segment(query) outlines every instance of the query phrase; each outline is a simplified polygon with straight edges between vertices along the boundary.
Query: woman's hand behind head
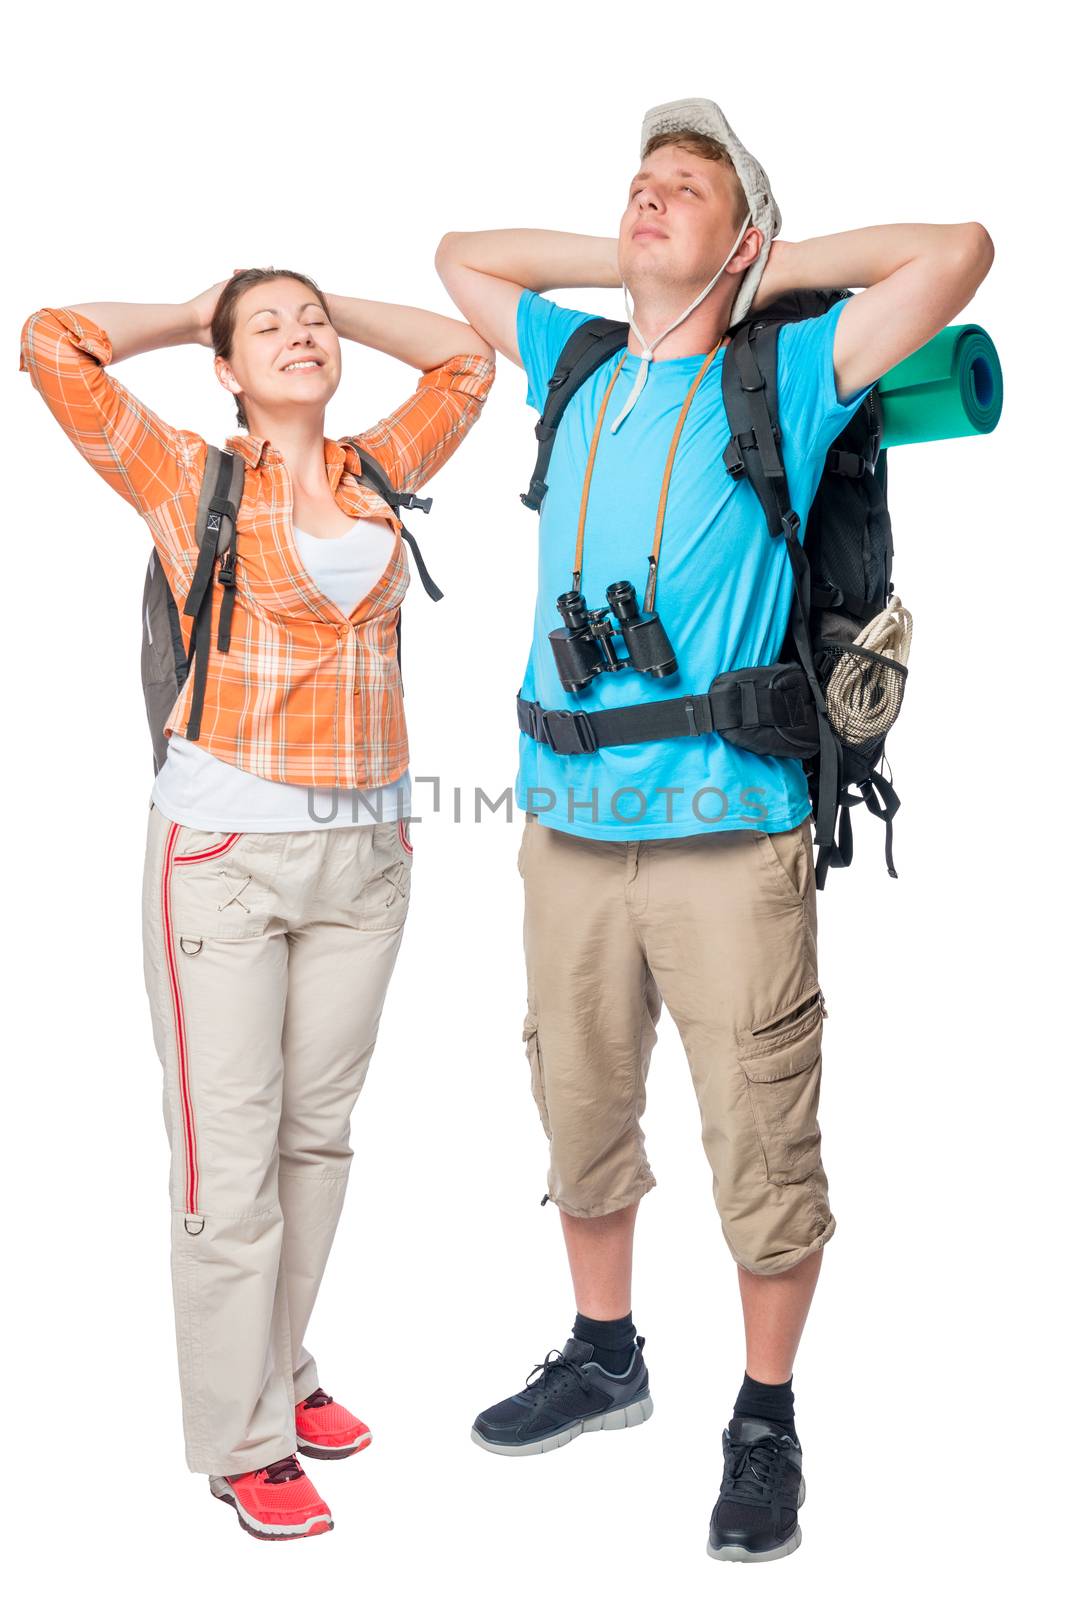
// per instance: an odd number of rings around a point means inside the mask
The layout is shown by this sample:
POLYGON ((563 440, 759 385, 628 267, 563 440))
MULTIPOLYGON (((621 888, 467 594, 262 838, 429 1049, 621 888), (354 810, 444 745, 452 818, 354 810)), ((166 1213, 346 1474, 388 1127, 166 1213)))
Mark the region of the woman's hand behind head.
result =
POLYGON ((223 279, 187 302, 192 312, 196 331, 196 342, 211 348, 211 322, 221 293, 230 279, 223 279))

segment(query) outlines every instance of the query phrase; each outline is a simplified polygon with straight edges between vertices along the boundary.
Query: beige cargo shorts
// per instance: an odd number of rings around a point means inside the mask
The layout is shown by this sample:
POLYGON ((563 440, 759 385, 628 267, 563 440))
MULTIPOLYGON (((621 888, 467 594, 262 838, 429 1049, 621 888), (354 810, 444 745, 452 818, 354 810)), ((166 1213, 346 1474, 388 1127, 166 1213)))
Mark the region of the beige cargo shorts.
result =
POLYGON ((736 1261, 757 1275, 787 1270, 823 1245, 834 1233, 818 1123, 824 1002, 817 973, 816 905, 811 818, 780 834, 748 829, 653 841, 594 841, 552 829, 528 813, 517 862, 525 888, 524 940, 529 1000, 524 1028, 533 1092, 550 1145, 549 1198, 572 1217, 597 1217, 631 1205, 654 1186, 641 1127, 649 1062, 663 1001, 681 1033, 700 1109, 703 1140, 724 1235, 736 1261))

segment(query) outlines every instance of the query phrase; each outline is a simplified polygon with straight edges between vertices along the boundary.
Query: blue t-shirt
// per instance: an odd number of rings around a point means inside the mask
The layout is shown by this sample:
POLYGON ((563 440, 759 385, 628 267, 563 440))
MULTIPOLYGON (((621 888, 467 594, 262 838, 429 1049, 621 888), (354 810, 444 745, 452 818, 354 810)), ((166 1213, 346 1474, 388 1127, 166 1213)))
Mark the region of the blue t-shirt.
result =
MULTIPOLYGON (((600 673, 581 693, 569 693, 561 683, 547 635, 563 623, 555 602, 571 585, 579 505, 596 414, 619 357, 606 361, 569 401, 556 439, 540 519, 538 586, 532 645, 521 693, 548 709, 592 711, 707 691, 718 673, 777 661, 788 624, 792 582, 785 542, 772 538, 752 485, 730 477, 722 460, 730 435, 721 389, 723 352, 721 348, 693 399, 675 457, 660 554, 656 607, 678 661, 678 674, 660 680, 633 669, 600 673)), ((659 838, 749 827, 774 832, 790 829, 811 812, 801 761, 759 756, 730 744, 717 734, 603 748, 593 754, 561 755, 521 732, 517 803, 554 828, 597 840, 659 838)), ((610 400, 596 458, 586 520, 582 590, 591 609, 604 606, 607 586, 628 579, 642 604, 666 459, 682 402, 705 357, 697 355, 651 362, 644 390, 614 435, 609 429, 630 391, 640 360, 629 352, 610 400)), ((782 326, 778 343, 779 413, 791 501, 804 526, 830 446, 871 388, 861 389, 844 404, 838 400, 831 354, 843 300, 826 314, 782 326)), ((548 380, 568 336, 591 314, 565 308, 526 289, 517 308, 517 347, 528 378, 527 402, 541 414, 548 380)))

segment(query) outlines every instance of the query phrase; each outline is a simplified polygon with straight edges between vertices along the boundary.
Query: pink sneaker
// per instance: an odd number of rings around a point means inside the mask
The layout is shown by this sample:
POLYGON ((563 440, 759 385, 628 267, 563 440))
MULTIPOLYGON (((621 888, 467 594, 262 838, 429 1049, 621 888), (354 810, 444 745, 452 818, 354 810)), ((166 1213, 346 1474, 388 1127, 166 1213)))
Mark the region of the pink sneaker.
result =
POLYGON ((348 1456, 366 1448, 370 1444, 372 1437, 370 1430, 364 1423, 322 1390, 318 1388, 295 1407, 297 1449, 305 1455, 322 1459, 330 1459, 348 1456))
POLYGON ((329 1508, 317 1493, 293 1454, 262 1469, 235 1476, 211 1476, 208 1481, 212 1494, 234 1506, 241 1524, 254 1537, 271 1540, 306 1537, 330 1531, 334 1525, 329 1508))

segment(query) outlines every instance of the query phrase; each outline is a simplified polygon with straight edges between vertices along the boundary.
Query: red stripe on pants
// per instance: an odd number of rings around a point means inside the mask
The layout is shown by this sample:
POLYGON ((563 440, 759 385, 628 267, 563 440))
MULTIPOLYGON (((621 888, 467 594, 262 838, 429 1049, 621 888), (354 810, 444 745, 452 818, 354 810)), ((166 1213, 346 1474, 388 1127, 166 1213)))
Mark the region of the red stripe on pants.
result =
POLYGON ((170 986, 178 1061, 179 1083, 186 1163, 186 1214, 195 1214, 197 1209, 198 1173, 195 1123, 190 1092, 188 1054, 182 998, 175 955, 170 888, 175 846, 181 828, 173 822, 168 831, 164 853, 161 900, 164 946, 170 986))

